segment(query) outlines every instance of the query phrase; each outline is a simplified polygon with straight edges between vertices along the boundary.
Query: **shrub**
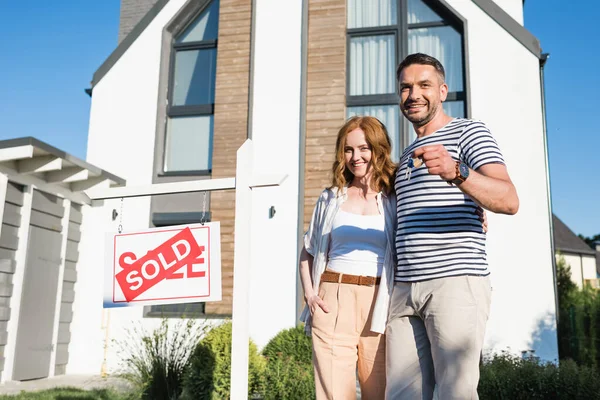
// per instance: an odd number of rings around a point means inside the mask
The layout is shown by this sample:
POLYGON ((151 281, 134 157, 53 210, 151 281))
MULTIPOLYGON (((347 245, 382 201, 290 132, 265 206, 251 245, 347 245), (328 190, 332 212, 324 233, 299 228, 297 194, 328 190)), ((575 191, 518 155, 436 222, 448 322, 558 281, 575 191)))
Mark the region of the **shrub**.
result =
POLYGON ((0 399, 5 400, 124 400, 126 397, 111 390, 107 389, 97 389, 87 390, 71 387, 60 387, 41 391, 29 392, 22 391, 20 394, 12 395, 0 395, 0 399))
POLYGON ((262 352, 264 356, 272 359, 277 357, 277 355, 281 354, 285 357, 292 357, 299 362, 312 365, 312 342, 310 337, 305 334, 303 325, 298 325, 296 327, 281 331, 274 337, 273 337, 265 347, 262 352))
MULTIPOLYGON (((190 358, 190 363, 184 379, 183 399, 206 400, 230 399, 231 352, 232 330, 231 322, 227 322, 209 331, 196 347, 193 354, 190 358)), ((264 359, 259 355, 255 343, 249 342, 249 375, 248 380, 249 396, 262 392, 265 363, 264 359)))
POLYGON ((310 337, 306 336, 303 325, 281 331, 264 347, 263 354, 267 360, 267 366, 265 376, 265 389, 264 396, 265 400, 286 399, 294 400, 315 399, 314 372, 312 362, 312 345, 310 337))
POLYGON ((594 368, 583 366, 578 366, 571 360, 562 361, 559 365, 541 362, 537 357, 523 358, 518 358, 507 353, 503 353, 485 361, 481 369, 481 374, 478 391, 481 400, 523 400, 536 399, 551 400, 555 399, 586 400, 600 399, 600 377, 594 368))
POLYGON ((579 289, 571 280, 570 267, 561 254, 556 262, 559 308, 558 319, 558 335, 559 355, 561 359, 571 359, 582 365, 596 367, 600 366, 600 292, 586 285, 583 289, 579 289))
POLYGON ((184 373, 190 356, 199 338, 205 330, 205 326, 194 320, 178 321, 171 329, 167 319, 163 319, 159 327, 148 335, 140 326, 128 331, 126 339, 121 342, 116 342, 120 353, 125 354, 120 366, 125 370, 120 375, 134 385, 132 397, 144 400, 157 399, 173 400, 178 398, 182 391, 184 373))
POLYGON ((282 399, 295 400, 309 400, 315 398, 315 389, 313 369, 312 365, 307 365, 296 360, 292 357, 286 357, 279 355, 272 359, 267 359, 267 367, 265 375, 265 389, 263 395, 264 400, 278 400, 282 399))

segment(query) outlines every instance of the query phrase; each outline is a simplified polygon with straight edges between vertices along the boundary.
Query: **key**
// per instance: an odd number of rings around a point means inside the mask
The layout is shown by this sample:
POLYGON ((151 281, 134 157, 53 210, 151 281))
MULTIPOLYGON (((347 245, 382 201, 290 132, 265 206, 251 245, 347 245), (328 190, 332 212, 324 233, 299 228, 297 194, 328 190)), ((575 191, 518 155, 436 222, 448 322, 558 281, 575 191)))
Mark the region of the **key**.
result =
POLYGON ((414 162, 412 158, 409 158, 407 164, 405 175, 405 179, 408 181, 410 180, 412 168, 414 167, 414 162))
POLYGON ((423 166, 423 161, 420 157, 416 158, 409 158, 408 160, 406 169, 405 178, 406 180, 410 180, 413 167, 414 168, 419 168, 422 164, 423 166))

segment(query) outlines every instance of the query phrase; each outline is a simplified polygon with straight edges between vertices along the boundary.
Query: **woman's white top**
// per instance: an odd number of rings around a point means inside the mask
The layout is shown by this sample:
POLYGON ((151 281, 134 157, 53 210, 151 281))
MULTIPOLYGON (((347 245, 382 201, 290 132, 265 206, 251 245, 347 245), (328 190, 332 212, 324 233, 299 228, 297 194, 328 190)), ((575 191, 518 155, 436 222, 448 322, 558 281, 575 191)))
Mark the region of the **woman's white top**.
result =
MULTIPOLYGON (((340 194, 336 188, 324 190, 317 201, 309 227, 304 236, 304 246, 307 252, 314 257, 313 262, 312 274, 313 290, 318 293, 321 275, 326 267, 329 253, 330 235, 334 219, 343 203, 347 200, 347 186, 340 194)), ((371 331, 379 333, 384 333, 387 321, 391 293, 394 285, 394 273, 396 265, 395 252, 395 235, 397 218, 396 211, 396 197, 394 193, 387 195, 378 193, 376 198, 380 214, 384 215, 387 247, 385 254, 380 284, 377 290, 377 294, 372 316, 371 331)), ((307 305, 306 304, 299 320, 306 322, 305 327, 307 333, 311 332, 312 319, 307 305)))
POLYGON ((385 228, 385 219, 383 214, 367 215, 355 214, 340 209, 333 220, 328 258, 327 269, 335 272, 363 276, 381 276, 387 243, 385 228))

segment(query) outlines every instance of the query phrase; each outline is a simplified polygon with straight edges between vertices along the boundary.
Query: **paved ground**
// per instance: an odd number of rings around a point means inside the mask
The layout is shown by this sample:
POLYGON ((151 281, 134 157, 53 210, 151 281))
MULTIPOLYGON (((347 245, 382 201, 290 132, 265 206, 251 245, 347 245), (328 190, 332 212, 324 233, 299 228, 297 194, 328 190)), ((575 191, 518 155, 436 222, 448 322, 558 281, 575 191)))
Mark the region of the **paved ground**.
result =
POLYGON ((103 378, 99 376, 85 375, 63 375, 45 379, 41 379, 19 382, 17 381, 0 384, 0 394, 17 394, 23 391, 36 391, 66 386, 84 389, 111 388, 118 390, 125 390, 128 386, 127 382, 121 379, 114 377, 103 378))

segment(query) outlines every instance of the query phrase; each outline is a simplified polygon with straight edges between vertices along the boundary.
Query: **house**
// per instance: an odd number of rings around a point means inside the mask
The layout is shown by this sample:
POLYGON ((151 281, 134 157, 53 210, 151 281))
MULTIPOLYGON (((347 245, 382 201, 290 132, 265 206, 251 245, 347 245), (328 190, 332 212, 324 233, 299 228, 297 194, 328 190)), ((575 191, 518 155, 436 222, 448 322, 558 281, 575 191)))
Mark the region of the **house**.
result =
MULTIPOLYGON (((394 79, 395 65, 409 53, 420 51, 438 57, 446 67, 450 93, 444 106, 449 115, 481 119, 489 126, 503 152, 522 203, 516 217, 489 214, 488 259, 492 271, 493 301, 485 345, 487 351, 533 350, 544 360, 557 360, 556 305, 546 144, 543 69, 546 59, 537 40, 523 26, 523 0, 122 0, 119 44, 92 77, 87 162, 114 174, 116 183, 138 186, 156 183, 228 177, 235 176, 236 150, 250 137, 255 147, 254 161, 259 172, 275 171, 289 175, 281 187, 253 189, 252 215, 246 215, 252 226, 250 335, 261 347, 281 329, 296 325, 303 300, 296 271, 301 239, 320 191, 328 185, 337 129, 349 115, 366 114, 382 118, 393 137, 395 158, 415 135, 399 114, 394 79)), ((49 363, 48 374, 116 372, 120 357, 113 341, 122 340, 133 325, 151 329, 160 323, 160 317, 198 316, 217 322, 231 315, 233 275, 234 192, 222 191, 208 194, 205 211, 203 193, 167 195, 109 200, 96 207, 82 205, 76 280, 73 284, 72 320, 68 326, 69 343, 61 348, 61 369, 49 363), (126 231, 201 221, 204 211, 221 224, 223 296, 222 302, 102 310, 103 252, 106 232, 115 232, 120 223, 126 231)), ((5 369, 4 380, 17 378, 5 369)), ((108 186, 107 180, 97 181, 96 186, 108 186)), ((56 357, 57 348, 47 350, 56 357)))
POLYGON ((597 260, 599 257, 598 249, 593 249, 588 246, 587 243, 580 238, 563 223, 557 216, 553 214, 553 222, 554 244, 557 256, 562 255, 567 263, 570 267, 572 280, 581 288, 586 284, 590 284, 593 287, 599 288, 600 264, 597 260))

